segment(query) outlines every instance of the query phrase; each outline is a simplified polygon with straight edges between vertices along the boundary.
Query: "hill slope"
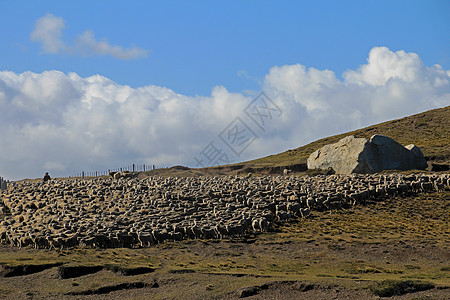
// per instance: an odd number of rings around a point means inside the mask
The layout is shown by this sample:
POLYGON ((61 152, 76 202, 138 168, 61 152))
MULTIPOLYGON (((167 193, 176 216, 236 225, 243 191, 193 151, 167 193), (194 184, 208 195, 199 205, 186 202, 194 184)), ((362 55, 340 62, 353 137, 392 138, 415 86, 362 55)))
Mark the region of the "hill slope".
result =
POLYGON ((400 119, 389 121, 368 127, 350 132, 321 139, 301 147, 278 154, 242 163, 246 165, 261 166, 284 166, 305 163, 310 154, 316 150, 327 144, 334 143, 346 136, 353 135, 356 137, 370 138, 373 134, 379 134, 391 137, 403 145, 414 144, 420 147, 426 157, 431 160, 435 161, 448 163, 450 160, 450 106, 447 107, 428 111, 400 119))
POLYGON ((403 145, 414 144, 421 148, 428 161, 435 163, 450 165, 450 106, 432 110, 395 120, 389 121, 353 131, 321 139, 301 147, 258 159, 229 165, 205 168, 194 169, 178 166, 166 169, 160 169, 147 172, 141 176, 153 175, 160 176, 177 176, 228 175, 245 174, 250 172, 261 174, 279 174, 286 167, 294 171, 306 172, 306 163, 307 159, 311 153, 327 144, 334 143, 347 136, 352 135, 359 137, 369 138, 375 134, 381 134, 392 138, 403 145))

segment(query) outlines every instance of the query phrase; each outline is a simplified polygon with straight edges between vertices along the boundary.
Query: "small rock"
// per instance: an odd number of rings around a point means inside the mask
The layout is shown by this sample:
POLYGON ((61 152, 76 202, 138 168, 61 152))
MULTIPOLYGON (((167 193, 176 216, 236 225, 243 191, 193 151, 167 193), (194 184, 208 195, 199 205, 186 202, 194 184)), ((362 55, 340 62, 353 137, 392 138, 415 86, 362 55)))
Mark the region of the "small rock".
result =
POLYGON ((255 295, 260 291, 259 287, 245 287, 247 288, 240 289, 238 292, 239 297, 242 298, 243 298, 255 295))
POLYGON ((153 284, 152 282, 149 286, 152 288, 158 288, 159 286, 158 282, 155 280, 154 279, 153 284))
POLYGON ((304 283, 300 282, 297 282, 293 287, 293 288, 302 292, 306 292, 313 289, 314 287, 314 285, 312 284, 304 283))

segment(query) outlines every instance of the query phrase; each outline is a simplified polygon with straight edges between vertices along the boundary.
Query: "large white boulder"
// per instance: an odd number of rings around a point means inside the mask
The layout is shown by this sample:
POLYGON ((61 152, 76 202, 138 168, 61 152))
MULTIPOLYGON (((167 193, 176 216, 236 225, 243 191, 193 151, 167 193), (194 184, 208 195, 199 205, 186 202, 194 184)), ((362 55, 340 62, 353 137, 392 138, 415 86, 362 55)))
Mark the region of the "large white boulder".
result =
POLYGON ((370 140, 363 138, 356 138, 352 136, 345 137, 336 143, 327 145, 317 150, 311 154, 307 161, 308 169, 322 169, 326 170, 331 168, 337 173, 342 174, 359 173, 368 174, 382 171, 383 170, 397 170, 424 169, 427 167, 427 163, 420 149, 414 145, 409 145, 405 147, 394 140, 388 137, 380 135, 373 135, 370 140))

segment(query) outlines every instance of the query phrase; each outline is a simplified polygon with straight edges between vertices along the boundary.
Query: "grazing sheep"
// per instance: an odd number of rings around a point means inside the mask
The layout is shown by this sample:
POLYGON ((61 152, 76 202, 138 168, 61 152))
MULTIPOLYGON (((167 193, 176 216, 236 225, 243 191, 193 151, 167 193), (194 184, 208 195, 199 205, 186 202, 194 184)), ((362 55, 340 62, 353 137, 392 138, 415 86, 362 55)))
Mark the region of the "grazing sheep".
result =
POLYGON ((252 226, 253 230, 255 233, 259 231, 259 232, 263 232, 267 231, 268 227, 268 222, 265 218, 261 217, 252 220, 252 226))
POLYGON ((311 213, 311 212, 310 208, 301 208, 300 211, 301 217, 304 218, 308 217, 311 213))
POLYGON ((138 235, 138 240, 141 247, 147 247, 155 244, 155 242, 152 234, 148 232, 138 232, 137 237, 138 235))
POLYGON ((214 228, 210 228, 209 226, 206 226, 201 228, 203 238, 206 239, 215 239, 216 237, 216 232, 214 228))
POLYGON ((218 224, 214 226, 215 233, 216 235, 219 239, 223 239, 225 237, 229 235, 229 233, 225 225, 223 225, 220 221, 218 224))
POLYGON ((152 177, 140 180, 128 172, 123 173, 111 172, 109 178, 55 181, 51 185, 40 182, 23 182, 12 184, 5 190, 0 191, 0 213, 2 217, 0 224, 0 242, 20 247, 28 246, 37 248, 58 249, 69 247, 86 247, 95 248, 149 246, 167 241, 179 241, 183 239, 199 239, 233 238, 244 235, 246 231, 265 232, 273 222, 285 222, 297 216, 306 217, 314 210, 332 210, 362 204, 371 199, 376 200, 398 195, 403 196, 413 193, 441 191, 450 187, 450 174, 430 175, 426 174, 412 175, 392 174, 376 175, 340 175, 296 176, 228 177, 170 178, 152 177))

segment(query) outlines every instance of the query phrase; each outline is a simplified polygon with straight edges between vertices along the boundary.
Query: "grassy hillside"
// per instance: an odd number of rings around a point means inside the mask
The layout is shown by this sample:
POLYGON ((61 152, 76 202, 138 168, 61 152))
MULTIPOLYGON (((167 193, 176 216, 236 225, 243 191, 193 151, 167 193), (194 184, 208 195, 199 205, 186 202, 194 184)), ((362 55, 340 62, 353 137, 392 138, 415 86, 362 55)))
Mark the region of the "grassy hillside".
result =
POLYGON ((254 160, 228 165, 215 167, 192 169, 180 166, 176 166, 171 168, 154 170, 141 174, 140 177, 144 177, 149 175, 164 176, 171 176, 192 177, 208 175, 212 176, 221 175, 227 175, 246 174, 250 172, 256 174, 280 174, 286 166, 294 172, 305 172, 314 174, 315 170, 306 170, 306 163, 307 159, 311 153, 327 144, 334 143, 347 136, 352 135, 359 137, 369 138, 375 134, 381 134, 392 138, 403 145, 415 144, 420 148, 429 161, 440 164, 450 165, 450 106, 446 107, 432 110, 400 119, 389 121, 353 131, 321 139, 301 147, 277 154, 254 160))
POLYGON ((392 138, 403 145, 414 144, 421 148, 425 156, 434 161, 448 163, 450 160, 450 106, 447 107, 428 111, 396 120, 386 122, 361 129, 350 132, 321 139, 304 146, 278 154, 246 162, 242 164, 257 166, 283 166, 295 164, 305 163, 310 154, 316 150, 327 144, 334 143, 346 136, 351 135, 358 137, 370 138, 373 134, 381 134, 392 138))

